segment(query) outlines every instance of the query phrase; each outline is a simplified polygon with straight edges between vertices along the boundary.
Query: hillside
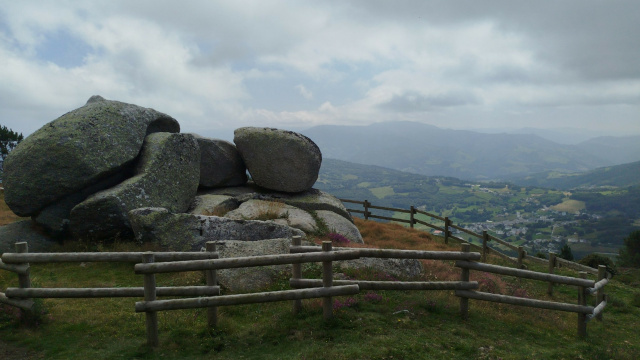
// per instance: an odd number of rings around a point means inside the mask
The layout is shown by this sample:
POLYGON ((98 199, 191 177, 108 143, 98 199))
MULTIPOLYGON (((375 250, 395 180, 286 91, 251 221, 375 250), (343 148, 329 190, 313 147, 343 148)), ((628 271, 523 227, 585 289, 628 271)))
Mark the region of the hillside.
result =
MULTIPOLYGON (((411 122, 389 122, 362 126, 318 126, 301 132, 318 144, 325 158, 331 158, 363 164, 376 165, 398 170, 432 176, 448 176, 471 180, 502 179, 508 177, 525 176, 545 171, 572 172, 586 171, 600 167, 623 163, 618 159, 614 162, 613 155, 601 158, 590 146, 566 145, 556 143, 531 134, 488 134, 469 131, 443 129, 429 125, 411 122)), ((633 142, 621 142, 616 152, 626 152, 626 158, 635 157, 635 161, 640 160, 640 152, 636 151, 633 142)))
POLYGON ((600 187, 612 186, 615 187, 626 187, 640 184, 640 161, 631 163, 599 168, 590 171, 579 173, 562 173, 554 171, 548 171, 518 178, 510 178, 509 181, 522 186, 530 186, 561 189, 567 190, 577 188, 600 187))
MULTIPOLYGON (((457 224, 462 224, 478 232, 485 230, 496 236, 526 247, 531 253, 552 251, 556 253, 563 244, 570 243, 578 259, 592 252, 616 254, 624 239, 631 231, 640 229, 640 186, 611 189, 586 189, 569 193, 561 190, 553 190, 531 186, 523 187, 505 183, 479 183, 448 177, 431 177, 402 172, 375 166, 357 164, 331 159, 324 159, 316 187, 342 198, 362 201, 367 200, 378 206, 408 209, 412 206, 443 216, 448 216, 457 224)), ((407 219, 405 214, 384 211, 380 215, 407 219)))

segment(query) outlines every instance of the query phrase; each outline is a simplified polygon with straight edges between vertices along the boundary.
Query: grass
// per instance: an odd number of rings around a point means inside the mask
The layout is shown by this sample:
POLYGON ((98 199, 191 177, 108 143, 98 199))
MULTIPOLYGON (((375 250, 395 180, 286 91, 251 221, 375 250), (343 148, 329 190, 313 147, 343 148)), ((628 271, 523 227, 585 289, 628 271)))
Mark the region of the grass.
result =
POLYGON ((382 187, 370 188, 371 193, 379 199, 382 199, 386 197, 386 196, 390 196, 395 194, 393 187, 389 186, 386 186, 382 187))
MULTIPOLYGON (((334 298, 335 319, 325 322, 322 318, 322 300, 303 300, 303 312, 293 316, 290 302, 249 305, 219 308, 219 326, 215 329, 207 329, 205 309, 158 312, 160 345, 156 350, 145 347, 145 315, 133 312, 136 299, 47 299, 39 301, 44 311, 39 319, 28 327, 18 321, 21 312, 0 304, 0 339, 36 357, 51 359, 314 359, 633 359, 640 357, 640 345, 637 340, 640 270, 624 269, 606 288, 611 305, 606 308, 603 322, 591 321, 588 326, 588 337, 585 341, 576 337, 576 314, 534 309, 470 300, 470 317, 466 322, 459 317, 458 298, 451 291, 367 291, 355 296, 334 298)), ((34 265, 31 271, 33 285, 39 287, 142 286, 142 277, 133 273, 132 265, 120 264, 87 263, 34 265)), ((396 224, 385 224, 355 219, 368 247, 428 250, 455 250, 459 248, 443 244, 440 238, 396 224)), ((546 295, 547 283, 499 276, 471 271, 471 279, 480 282, 481 290, 547 300, 575 303, 576 287, 556 286, 553 298, 546 295)), ((425 272, 421 279, 438 281, 459 279, 460 271, 451 261, 423 261, 425 272)), ((192 285, 205 283, 201 272, 158 275, 157 286, 192 285)), ((347 271, 344 276, 365 279, 389 278, 385 275, 369 270, 347 271)), ((0 270, 0 289, 18 285, 15 274, 0 270)), ((303 266, 304 277, 320 278, 321 268, 317 263, 303 266)), ((266 290, 288 289, 289 274, 285 273, 266 290)), ((113 244, 113 249, 103 246, 101 250, 126 250, 129 244, 113 244)), ((558 274, 573 276, 577 274, 565 269, 558 269, 558 274)), ((529 268, 539 271, 547 270, 534 263, 529 268)), ((490 258, 491 262, 504 265, 499 259, 490 258)), ((320 242, 328 237, 316 237, 313 241, 320 242)))

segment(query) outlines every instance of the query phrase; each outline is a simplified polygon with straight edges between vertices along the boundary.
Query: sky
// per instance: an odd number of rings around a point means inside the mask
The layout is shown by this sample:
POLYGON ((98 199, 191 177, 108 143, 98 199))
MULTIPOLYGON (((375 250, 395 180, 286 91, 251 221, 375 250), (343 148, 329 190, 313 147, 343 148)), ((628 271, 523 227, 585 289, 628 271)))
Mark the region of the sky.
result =
POLYGON ((27 135, 67 112, 83 105, 93 95, 152 108, 178 119, 182 131, 226 138, 231 130, 243 126, 261 126, 298 130, 320 125, 364 125, 385 121, 415 121, 447 128, 492 131, 530 127, 546 129, 577 128, 599 135, 640 135, 640 1, 592 0, 522 1, 374 1, 270 1, 167 1, 159 0, 57 1, 0 0, 0 124, 27 135))

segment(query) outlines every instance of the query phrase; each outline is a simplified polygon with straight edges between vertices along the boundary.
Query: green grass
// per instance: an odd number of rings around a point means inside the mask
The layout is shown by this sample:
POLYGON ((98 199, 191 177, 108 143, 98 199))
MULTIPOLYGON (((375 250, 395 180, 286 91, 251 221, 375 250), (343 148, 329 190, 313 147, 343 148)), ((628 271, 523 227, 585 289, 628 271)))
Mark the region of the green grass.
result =
MULTIPOLYGON (((593 321, 588 324, 588 339, 577 339, 577 314, 534 309, 470 300, 469 320, 461 320, 459 313, 459 299, 450 291, 364 291, 356 296, 334 298, 342 304, 336 307, 334 320, 323 321, 321 299, 304 300, 301 314, 293 315, 290 302, 220 307, 218 329, 207 329, 205 309, 159 312, 160 345, 156 350, 145 347, 145 316, 134 312, 135 299, 45 299, 40 302, 46 311, 37 325, 25 326, 18 321, 19 311, 0 305, 0 339, 15 346, 29 349, 48 359, 282 359, 614 359, 637 359, 640 355, 640 345, 637 336, 640 270, 623 269, 619 278, 615 277, 606 288, 611 305, 606 308, 603 322, 593 321)), ((142 286, 142 277, 133 273, 132 265, 88 263, 83 266, 76 264, 32 265, 33 286, 54 287, 142 286)), ((575 303, 577 290, 570 286, 557 286, 552 297, 546 295, 547 283, 480 273, 471 271, 472 280, 480 281, 482 291, 494 291, 508 295, 519 292, 536 299, 575 303)), ((398 225, 359 221, 356 221, 369 245, 423 249, 446 249, 439 239, 398 225)), ((461 271, 450 262, 429 261, 425 263, 425 280, 456 280, 461 271)), ((157 286, 195 285, 204 283, 202 273, 191 273, 158 275, 157 286)), ((18 285, 15 274, 0 270, 0 289, 18 285)), ((350 271, 345 275, 365 279, 375 279, 383 275, 368 271, 350 271)), ((312 264, 304 267, 304 276, 319 278, 321 266, 312 264)), ((284 274, 268 290, 288 289, 288 274, 284 274)), ((562 268, 556 272, 561 275, 577 276, 575 272, 562 268)), ((530 269, 545 272, 546 267, 532 263, 530 269)), ((498 259, 490 259, 494 263, 506 265, 498 259)))
POLYGON ((395 193, 393 187, 389 186, 386 186, 382 187, 370 188, 371 193, 379 199, 383 199, 384 197, 394 195, 395 193))

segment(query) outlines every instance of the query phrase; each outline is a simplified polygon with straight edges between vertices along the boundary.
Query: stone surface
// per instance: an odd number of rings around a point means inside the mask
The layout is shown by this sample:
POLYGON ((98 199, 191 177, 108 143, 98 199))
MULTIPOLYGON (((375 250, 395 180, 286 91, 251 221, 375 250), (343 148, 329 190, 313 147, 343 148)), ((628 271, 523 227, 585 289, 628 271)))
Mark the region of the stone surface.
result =
POLYGON ((65 114, 44 126, 23 140, 7 157, 4 164, 3 185, 5 189, 5 200, 13 212, 21 216, 30 216, 35 215, 46 206, 112 175, 133 161, 138 155, 146 135, 155 132, 179 132, 179 123, 172 117, 154 110, 116 101, 109 101, 95 95, 82 107, 65 114))
POLYGON ((189 208, 189 213, 194 215, 217 216, 223 216, 230 211, 237 209, 241 203, 238 200, 230 196, 220 195, 202 194, 204 195, 197 195, 189 208))
POLYGON ((291 227, 296 228, 308 233, 316 231, 318 228, 315 219, 307 212, 298 208, 291 206, 279 201, 251 200, 244 202, 235 210, 231 211, 224 216, 228 218, 238 220, 249 220, 253 219, 262 220, 273 220, 277 223, 285 224, 291 227))
POLYGON ((235 220, 213 216, 194 215, 183 213, 173 214, 163 208, 143 208, 130 211, 129 216, 137 241, 157 243, 165 249, 175 251, 197 251, 203 249, 207 241, 222 240, 235 240, 252 241, 281 238, 290 238, 295 235, 305 236, 304 232, 269 221, 235 220))
POLYGON ((315 143, 308 138, 300 134, 288 131, 266 128, 247 127, 234 130, 234 141, 250 173, 253 180, 258 186, 272 190, 286 192, 299 192, 311 189, 317 179, 322 159, 321 152, 315 143))
POLYGON ((0 227, 0 254, 7 252, 15 252, 15 242, 27 242, 29 246, 29 252, 48 252, 59 251, 60 245, 50 237, 31 220, 22 220, 0 227))
MULTIPOLYGON (((291 265, 278 265, 274 266, 267 266, 217 270, 217 278, 220 285, 234 292, 246 292, 259 290, 269 285, 283 272, 290 272, 291 265)), ((229 240, 217 241, 216 248, 221 258, 243 257, 252 256, 284 254, 288 254, 291 243, 291 238, 282 238, 278 239, 270 239, 254 241, 247 241, 229 240)))
POLYGON ((214 195, 223 195, 235 197, 241 202, 247 201, 252 199, 267 200, 274 200, 283 202, 286 204, 308 211, 314 211, 325 210, 333 212, 342 216, 349 221, 353 222, 352 218, 341 201, 332 195, 322 191, 315 189, 293 194, 281 192, 275 192, 262 189, 251 182, 246 185, 238 187, 223 188, 217 189, 209 189, 199 192, 199 196, 207 194, 214 195))
POLYGON ((333 212, 325 210, 316 211, 317 216, 324 221, 330 233, 337 233, 342 235, 349 239, 351 242, 358 243, 364 243, 363 239, 357 227, 351 222, 347 220, 343 217, 333 212))
POLYGON ((70 211, 77 205, 83 201, 89 196, 99 191, 115 186, 131 176, 132 169, 127 168, 103 180, 98 183, 85 188, 80 191, 65 197, 49 205, 40 211, 36 216, 31 217, 37 224, 41 225, 48 234, 55 238, 61 238, 69 235, 70 211))
POLYGON ((143 207, 163 207, 172 212, 186 212, 198 189, 200 162, 200 153, 197 142, 191 134, 155 133, 147 136, 135 171, 136 175, 114 187, 94 194, 72 209, 70 219, 70 229, 75 237, 83 239, 106 239, 118 236, 127 238, 132 235, 128 214, 130 210, 143 207))
POLYGON ((230 187, 243 185, 247 182, 246 167, 235 145, 227 141, 202 137, 198 135, 193 134, 198 142, 201 153, 200 182, 200 186, 207 187, 230 187))

